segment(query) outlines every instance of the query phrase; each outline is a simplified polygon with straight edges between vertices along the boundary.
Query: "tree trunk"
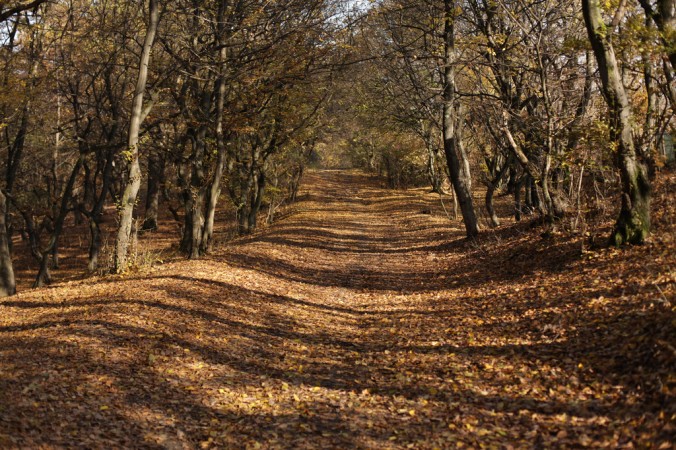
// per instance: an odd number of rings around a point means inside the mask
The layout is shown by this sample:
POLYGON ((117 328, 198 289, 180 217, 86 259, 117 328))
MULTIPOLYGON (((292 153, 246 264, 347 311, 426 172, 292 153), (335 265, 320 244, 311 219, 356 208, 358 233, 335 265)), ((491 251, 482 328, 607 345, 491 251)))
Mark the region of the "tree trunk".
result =
POLYGON ((668 57, 672 66, 672 70, 676 70, 676 0, 659 0, 658 5, 659 3, 660 14, 662 18, 662 26, 660 31, 663 33, 664 40, 667 44, 668 57))
MULTIPOLYGON (((90 237, 90 242, 88 260, 88 272, 92 273, 96 271, 98 267, 98 260, 100 253, 102 243, 100 225, 103 218, 103 212, 111 183, 112 183, 112 177, 114 157, 114 153, 112 150, 107 153, 105 165, 103 169, 101 190, 98 196, 94 198, 94 204, 89 215, 90 237)), ((92 189, 92 194, 95 194, 96 186, 94 185, 92 189)))
POLYGON ((221 181, 224 171, 226 154, 224 149, 222 152, 219 150, 217 165, 211 184, 207 193, 207 197, 204 226, 201 245, 201 249, 202 253, 210 252, 213 248, 214 220, 215 222, 216 209, 221 191, 221 181))
POLYGON ((90 242, 88 260, 88 272, 92 273, 96 271, 98 267, 98 259, 100 254, 101 244, 101 237, 100 226, 97 220, 92 217, 89 222, 90 232, 90 242))
POLYGON ((11 238, 8 234, 6 219, 6 213, 9 209, 7 199, 3 192, 0 190, 0 297, 4 297, 14 295, 16 291, 15 275, 14 275, 12 258, 9 243, 11 238))
POLYGON ((114 263, 114 270, 119 273, 125 271, 127 267, 127 255, 131 234, 134 207, 141 182, 141 173, 139 161, 139 135, 142 122, 144 118, 143 101, 147 81, 151 50, 155 37, 159 20, 158 0, 149 0, 149 24, 142 51, 138 77, 131 111, 127 155, 130 161, 129 170, 129 176, 120 203, 120 219, 116 245, 116 251, 114 263))
POLYGON ((217 83, 216 104, 216 143, 218 156, 215 169, 207 195, 207 200, 205 221, 201 245, 201 250, 203 253, 210 252, 213 247, 213 243, 214 223, 217 205, 221 191, 221 182, 225 168, 226 158, 226 145, 223 124, 226 92, 225 75, 226 46, 224 40, 224 27, 226 3, 222 1, 219 6, 218 24, 219 43, 222 47, 219 53, 219 59, 221 75, 217 83))
POLYGON ((155 152, 149 157, 148 168, 149 172, 148 177, 146 198, 145 207, 145 217, 142 229, 146 231, 152 231, 158 229, 158 220, 159 200, 162 180, 164 176, 165 162, 164 157, 155 152))
POLYGON ((469 164, 460 142, 461 137, 456 128, 459 112, 455 89, 455 51, 454 28, 455 1, 451 0, 444 0, 445 14, 444 41, 445 55, 443 97, 443 127, 444 149, 451 179, 461 210, 468 238, 476 237, 479 232, 479 225, 475 214, 471 191, 471 180, 469 172, 469 164))
POLYGON ((500 226, 500 221, 495 211, 493 204, 493 198, 496 186, 496 184, 488 184, 485 200, 486 207, 492 227, 496 227, 500 226))
POLYGON ((486 208, 491 222, 491 227, 498 227, 500 223, 499 219, 495 211, 493 204, 493 199, 494 193, 497 188, 500 184, 503 178, 507 173, 510 166, 510 161, 505 161, 502 168, 498 172, 493 180, 488 180, 487 187, 487 191, 485 199, 486 208))
MULTIPOLYGON (((186 230, 189 235, 187 252, 189 259, 196 259, 200 257, 200 253, 203 235, 205 220, 205 206, 207 195, 207 188, 205 185, 205 177, 204 162, 206 154, 206 145, 207 126, 203 125, 196 131, 193 142, 193 146, 192 170, 189 193, 190 197, 190 209, 186 211, 186 230)), ((204 107, 202 111, 208 111, 208 107, 204 107)))
POLYGON ((524 182, 520 181, 514 183, 514 215, 517 222, 521 220, 522 209, 521 194, 521 188, 524 182))
POLYGON ((261 207, 265 191, 266 185, 266 179, 265 174, 262 169, 256 178, 256 183, 255 196, 253 197, 251 207, 249 212, 248 221, 248 231, 252 232, 256 229, 257 223, 257 217, 261 207))
POLYGON ((650 232, 650 184, 647 169, 638 159, 632 134, 631 111, 627 95, 622 80, 610 34, 612 32, 603 21, 599 0, 582 0, 583 14, 590 41, 597 61, 605 99, 610 111, 610 139, 617 147, 616 163, 621 175, 622 189, 621 211, 611 236, 611 243, 618 246, 625 243, 642 244, 650 232))
POLYGON ((63 230, 65 220, 70 210, 69 206, 71 202, 74 186, 83 164, 84 156, 81 153, 73 169, 63 192, 58 216, 56 216, 50 240, 44 250, 40 252, 40 267, 35 281, 33 287, 41 287, 50 282, 51 278, 49 270, 49 265, 50 255, 58 245, 59 239, 63 230))

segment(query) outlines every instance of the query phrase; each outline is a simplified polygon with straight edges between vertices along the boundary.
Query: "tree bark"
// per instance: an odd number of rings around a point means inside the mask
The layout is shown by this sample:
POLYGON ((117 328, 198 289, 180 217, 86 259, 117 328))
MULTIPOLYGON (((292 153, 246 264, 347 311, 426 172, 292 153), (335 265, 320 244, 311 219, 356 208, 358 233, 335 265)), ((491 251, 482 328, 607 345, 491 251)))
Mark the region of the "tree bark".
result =
POLYGON ((207 202, 205 214, 205 220, 201 244, 201 252, 204 253, 210 252, 213 248, 213 243, 214 225, 216 210, 221 191, 221 182, 224 173, 226 161, 226 146, 224 129, 223 125, 226 95, 226 86, 225 77, 227 50, 225 39, 225 25, 227 2, 223 0, 219 3, 218 18, 217 37, 220 48, 219 53, 219 66, 220 76, 217 84, 216 95, 216 127, 215 131, 216 137, 217 156, 216 167, 207 194, 207 202))
POLYGON ((129 167, 129 177, 121 199, 120 210, 120 218, 116 244, 116 250, 114 264, 114 270, 119 273, 125 271, 127 267, 127 256, 131 233, 134 207, 141 182, 141 173, 139 159, 139 135, 142 122, 144 118, 143 101, 146 88, 151 51, 155 37, 159 20, 158 0, 149 0, 149 23, 142 50, 139 72, 131 112, 127 151, 130 162, 129 167))
POLYGON ((102 177, 103 180, 101 190, 89 216, 90 228, 90 243, 88 259, 88 270, 91 274, 98 269, 98 258, 99 257, 102 243, 100 226, 103 216, 103 212, 106 200, 112 180, 113 161, 114 159, 113 151, 110 151, 107 155, 102 177))
POLYGON ((248 232, 251 233, 256 229, 257 225, 257 219, 262 203, 265 192, 267 180, 266 182, 266 178, 265 173, 262 169, 256 178, 255 187, 255 195, 253 196, 248 218, 248 232))
MULTIPOLYGON (((205 184, 205 172, 204 167, 206 152, 206 145, 207 125, 202 125, 195 132, 193 139, 193 152, 191 160, 191 175, 188 193, 189 207, 186 211, 186 225, 185 227, 186 233, 190 236, 183 239, 187 246, 184 250, 188 253, 188 259, 196 259, 200 257, 200 252, 202 241, 205 222, 205 212, 207 193, 207 187, 205 184)), ((208 111, 209 107, 203 104, 203 111, 208 111)))
POLYGON ((155 152, 149 156, 148 169, 148 174, 147 189, 145 207, 145 217, 142 229, 146 231, 155 231, 158 227, 159 199, 162 181, 164 175, 165 163, 164 157, 155 152))
POLYGON ((622 80, 610 34, 612 32, 603 21, 599 0, 582 0, 583 14, 588 34, 597 62, 602 83, 604 96, 610 111, 610 141, 616 145, 616 164, 621 175, 622 187, 621 211, 611 236, 611 243, 618 246, 626 243, 637 244, 643 243, 650 231, 650 183, 646 167, 639 161, 632 135, 631 111, 627 95, 622 80))
POLYGON ((493 203, 493 199, 494 193, 497 188, 500 184, 502 180, 507 173, 510 166, 510 160, 505 161, 502 167, 495 176, 494 180, 488 180, 487 185, 487 191, 485 199, 486 208, 491 222, 491 227, 496 227, 500 226, 500 221, 495 211, 493 203))
POLYGON ((65 220, 70 210, 69 206, 71 202, 74 186, 83 164, 84 157, 81 153, 73 169, 63 192, 58 216, 55 218, 54 225, 50 239, 44 250, 40 252, 40 265, 36 279, 32 287, 41 287, 50 282, 51 278, 49 270, 49 265, 50 255, 57 246, 62 232, 65 220))
POLYGON ((456 97, 455 74, 455 65, 456 61, 454 31, 454 22, 455 0, 445 0, 444 52, 443 111, 443 127, 444 149, 450 176, 461 210, 468 238, 475 238, 480 232, 472 200, 471 181, 469 170, 469 163, 461 145, 461 136, 456 127, 458 123, 459 110, 456 97))
POLYGON ((9 242, 10 238, 8 234, 6 220, 5 220, 8 209, 8 202, 4 193, 0 190, 0 297, 10 296, 16 294, 16 285, 12 259, 9 242))

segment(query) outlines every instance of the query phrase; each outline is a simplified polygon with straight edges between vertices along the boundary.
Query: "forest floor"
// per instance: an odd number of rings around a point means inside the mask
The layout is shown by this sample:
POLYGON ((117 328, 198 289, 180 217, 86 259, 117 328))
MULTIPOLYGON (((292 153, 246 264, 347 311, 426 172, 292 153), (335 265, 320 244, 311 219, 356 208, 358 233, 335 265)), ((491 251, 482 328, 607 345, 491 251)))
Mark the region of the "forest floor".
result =
POLYGON ((174 261, 127 275, 70 280, 0 300, 0 448, 341 448, 673 448, 676 431, 676 316, 674 312, 676 253, 673 192, 676 176, 665 175, 662 197, 656 200, 655 233, 648 244, 635 248, 587 250, 580 239, 556 233, 541 236, 526 225, 506 225, 472 243, 464 240, 457 221, 451 225, 440 209, 438 198, 421 190, 388 191, 363 173, 317 170, 308 175, 301 200, 280 221, 250 237, 235 240, 201 261, 174 261))

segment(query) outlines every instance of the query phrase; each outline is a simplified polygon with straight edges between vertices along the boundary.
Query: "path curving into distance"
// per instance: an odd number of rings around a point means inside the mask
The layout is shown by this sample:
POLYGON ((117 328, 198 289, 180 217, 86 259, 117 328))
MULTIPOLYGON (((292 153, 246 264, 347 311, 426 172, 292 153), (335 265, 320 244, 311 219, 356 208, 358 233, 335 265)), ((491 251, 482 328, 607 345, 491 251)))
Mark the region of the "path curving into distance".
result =
POLYGON ((564 307, 577 312, 568 281, 556 275, 567 264, 575 264, 570 249, 564 247, 553 264, 524 238, 504 252, 499 233, 488 246, 464 242, 459 222, 449 223, 436 197, 421 189, 394 191, 383 189, 376 180, 357 172, 319 171, 309 173, 300 199, 287 216, 257 234, 222 245, 216 254, 202 260, 174 262, 141 274, 66 283, 0 300, 0 448, 158 448, 175 449, 224 448, 498 448, 508 443, 515 448, 615 445, 638 439, 643 426, 648 432, 646 440, 658 442, 669 429, 659 430, 661 406, 638 397, 612 371, 585 359, 593 350, 597 316, 571 322, 564 307), (546 276, 552 285, 546 294, 540 286, 546 276))

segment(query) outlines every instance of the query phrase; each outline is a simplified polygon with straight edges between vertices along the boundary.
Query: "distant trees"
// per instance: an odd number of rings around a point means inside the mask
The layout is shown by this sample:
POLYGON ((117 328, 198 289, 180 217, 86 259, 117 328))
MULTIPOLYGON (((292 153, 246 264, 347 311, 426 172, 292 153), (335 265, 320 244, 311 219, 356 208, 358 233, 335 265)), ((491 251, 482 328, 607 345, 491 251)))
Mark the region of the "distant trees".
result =
MULTIPOLYGON (((396 124, 399 130, 418 138, 411 151, 423 155, 443 141, 449 176, 462 206, 467 235, 476 235, 471 205, 471 180, 476 178, 486 184, 485 223, 494 227, 500 223, 492 204, 496 191, 513 194, 515 219, 536 211, 549 227, 578 226, 585 213, 585 201, 622 190, 622 211, 611 240, 615 244, 643 242, 649 229, 649 176, 660 163, 659 150, 663 137, 674 130, 672 49, 674 29, 664 24, 673 22, 673 1, 663 1, 597 5, 597 13, 610 18, 608 24, 601 23, 602 33, 588 35, 582 11, 589 11, 589 2, 543 2, 524 0, 485 0, 412 2, 407 0, 382 0, 369 12, 368 28, 360 32, 356 40, 366 42, 374 62, 363 56, 374 69, 360 72, 368 75, 361 90, 377 89, 382 98, 378 99, 381 122, 396 124), (605 71, 609 66, 601 59, 596 67, 600 49, 614 47, 621 49, 615 54, 618 76, 608 91, 605 71), (623 106, 612 98, 622 98, 612 87, 625 89, 623 106), (617 177, 608 170, 616 161, 617 177), (628 149, 639 146, 634 158, 628 149), (603 100, 609 100, 607 113, 603 100)), ((433 174, 433 157, 428 158, 428 173, 433 174)), ((429 176, 434 190, 438 190, 438 181, 429 176)), ((361 94, 356 103, 364 102, 361 94)))

